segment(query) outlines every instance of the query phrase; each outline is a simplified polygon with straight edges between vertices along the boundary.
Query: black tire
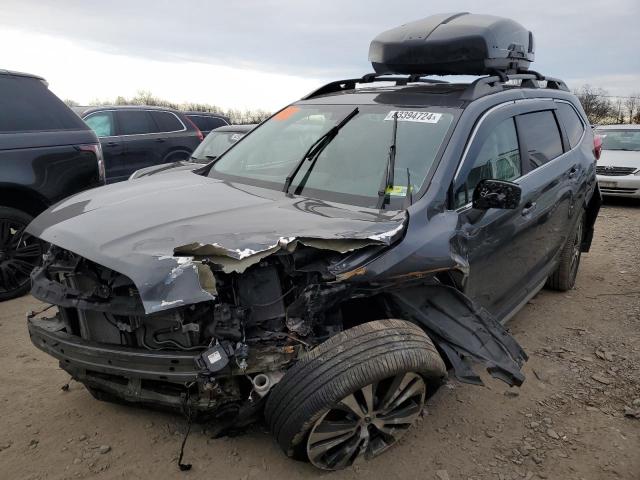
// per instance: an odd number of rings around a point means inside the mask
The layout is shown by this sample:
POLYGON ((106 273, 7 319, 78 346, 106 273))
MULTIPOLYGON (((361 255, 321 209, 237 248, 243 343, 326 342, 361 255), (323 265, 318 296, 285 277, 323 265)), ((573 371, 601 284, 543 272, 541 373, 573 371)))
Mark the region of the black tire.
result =
POLYGON ((168 154, 164 159, 162 163, 172 163, 180 161, 185 161, 189 159, 190 157, 190 153, 186 151, 176 151, 168 154))
POLYGON ((560 255, 560 261, 557 268, 548 278, 546 284, 547 288, 560 291, 567 291, 574 288, 581 257, 581 247, 584 233, 585 213, 583 212, 570 235, 569 235, 560 255))
MULTIPOLYGON (((445 364, 428 336, 417 326, 404 320, 381 320, 363 324, 337 334, 303 356, 273 389, 266 403, 265 417, 271 431, 286 454, 298 460, 309 461, 307 453, 307 440, 314 424, 343 402, 345 398, 370 385, 375 385, 374 389, 390 379, 402 375, 419 374, 426 384, 438 388, 446 374, 445 364)), ((378 404, 382 399, 372 396, 378 404)))
POLYGON ((0 302, 22 296, 30 290, 30 272, 42 262, 43 243, 23 231, 34 218, 25 212, 12 208, 0 206, 0 302))

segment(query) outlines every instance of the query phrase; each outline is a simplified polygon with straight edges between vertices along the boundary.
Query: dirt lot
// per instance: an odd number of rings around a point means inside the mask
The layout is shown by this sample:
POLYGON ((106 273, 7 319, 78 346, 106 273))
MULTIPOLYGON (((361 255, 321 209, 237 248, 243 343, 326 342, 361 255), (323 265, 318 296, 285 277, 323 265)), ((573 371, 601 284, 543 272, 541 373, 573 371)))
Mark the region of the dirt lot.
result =
POLYGON ((344 472, 325 474, 286 458, 261 425, 240 437, 211 440, 202 426, 196 426, 187 443, 185 461, 194 465, 190 472, 178 472, 176 458, 186 425, 181 417, 98 402, 79 384, 72 381, 67 392, 60 388, 69 381, 53 359, 33 348, 27 337, 24 312, 40 307, 30 296, 0 305, 0 479, 124 478, 209 478, 228 479, 275 478, 460 479, 623 479, 640 480, 640 417, 640 378, 640 203, 619 201, 604 207, 597 225, 597 233, 592 252, 584 257, 575 291, 564 294, 543 291, 512 320, 509 327, 531 357, 524 370, 528 379, 520 390, 510 389, 500 382, 485 377, 487 388, 452 383, 439 391, 428 403, 428 415, 388 454, 344 472))

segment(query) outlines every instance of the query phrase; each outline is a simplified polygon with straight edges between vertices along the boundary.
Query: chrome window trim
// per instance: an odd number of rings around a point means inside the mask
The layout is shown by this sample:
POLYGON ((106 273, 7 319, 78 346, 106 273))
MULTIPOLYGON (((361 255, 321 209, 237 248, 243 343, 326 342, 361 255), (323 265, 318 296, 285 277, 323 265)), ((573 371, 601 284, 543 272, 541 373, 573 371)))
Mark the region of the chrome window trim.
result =
MULTIPOLYGON (((180 130, 167 131, 146 133, 134 134, 129 134, 111 135, 111 137, 115 136, 122 137, 138 136, 151 135, 155 135, 173 133, 178 133, 182 132, 187 131, 187 127, 177 115, 173 112, 166 110, 156 110, 140 108, 132 108, 127 110, 109 109, 100 110, 92 112, 81 119, 86 123, 86 119, 93 115, 106 112, 138 111, 153 112, 158 112, 169 113, 173 115, 180 123, 184 127, 180 130)), ((98 137, 101 138, 108 138, 106 137, 98 137)))

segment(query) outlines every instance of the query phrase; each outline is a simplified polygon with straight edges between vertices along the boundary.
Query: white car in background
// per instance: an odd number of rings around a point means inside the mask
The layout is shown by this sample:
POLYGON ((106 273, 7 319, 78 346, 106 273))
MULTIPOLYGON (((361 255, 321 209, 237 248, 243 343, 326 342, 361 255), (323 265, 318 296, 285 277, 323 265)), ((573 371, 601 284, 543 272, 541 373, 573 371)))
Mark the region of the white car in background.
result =
POLYGON ((609 125, 596 127, 595 133, 602 138, 602 152, 597 164, 597 177, 602 195, 640 198, 640 125, 609 125))

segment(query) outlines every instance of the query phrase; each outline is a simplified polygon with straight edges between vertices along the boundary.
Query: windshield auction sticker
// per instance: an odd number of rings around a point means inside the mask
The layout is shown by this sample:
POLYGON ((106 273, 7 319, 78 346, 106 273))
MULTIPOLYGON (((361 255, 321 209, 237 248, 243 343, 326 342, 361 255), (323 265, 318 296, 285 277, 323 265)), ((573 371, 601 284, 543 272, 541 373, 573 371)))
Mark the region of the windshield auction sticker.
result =
POLYGON ((429 123, 437 123, 443 115, 440 113, 436 113, 421 111, 390 111, 385 118, 385 121, 393 121, 396 114, 397 114, 397 120, 400 121, 410 122, 429 123))

